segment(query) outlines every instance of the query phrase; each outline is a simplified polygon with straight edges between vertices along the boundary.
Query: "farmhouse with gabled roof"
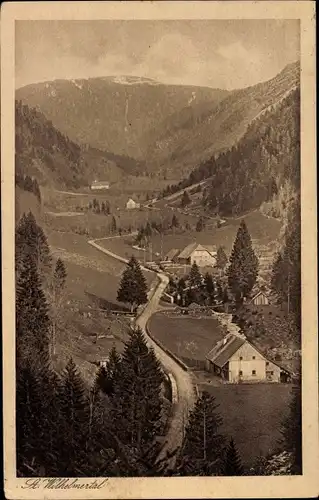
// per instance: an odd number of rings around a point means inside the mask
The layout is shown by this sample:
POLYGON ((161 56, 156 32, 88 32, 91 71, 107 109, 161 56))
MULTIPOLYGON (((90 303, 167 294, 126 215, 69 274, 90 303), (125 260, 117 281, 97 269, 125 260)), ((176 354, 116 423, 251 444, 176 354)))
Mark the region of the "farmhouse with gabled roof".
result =
POLYGON ((244 382, 259 382, 263 381, 276 382, 286 381, 291 377, 289 371, 279 366, 278 364, 266 359, 266 357, 242 335, 228 334, 206 355, 208 371, 212 372, 222 377, 225 381, 233 383, 244 382))

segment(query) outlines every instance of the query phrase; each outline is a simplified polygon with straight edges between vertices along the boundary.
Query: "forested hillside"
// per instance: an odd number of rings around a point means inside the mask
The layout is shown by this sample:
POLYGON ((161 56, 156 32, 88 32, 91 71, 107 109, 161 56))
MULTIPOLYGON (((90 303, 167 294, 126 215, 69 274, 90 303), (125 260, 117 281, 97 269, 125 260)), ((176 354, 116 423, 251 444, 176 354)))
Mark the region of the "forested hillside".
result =
POLYGON ((133 175, 142 168, 141 164, 130 158, 120 156, 93 148, 89 146, 76 144, 54 127, 51 121, 47 120, 43 114, 35 109, 27 106, 20 101, 16 101, 15 112, 15 158, 16 174, 20 176, 28 175, 37 178, 40 184, 56 185, 60 187, 77 188, 89 185, 96 176, 112 182, 116 182, 129 174, 133 175))
POLYGON ((203 163, 190 174, 188 178, 177 185, 169 187, 164 194, 169 194, 205 179, 209 179, 203 193, 202 203, 210 212, 228 216, 240 214, 258 208, 265 202, 270 202, 269 211, 280 197, 283 206, 277 206, 277 212, 270 215, 281 217, 288 201, 283 193, 287 192, 292 196, 299 189, 300 175, 300 94, 299 89, 295 89, 275 106, 269 108, 248 126, 247 131, 238 144, 227 151, 203 163))

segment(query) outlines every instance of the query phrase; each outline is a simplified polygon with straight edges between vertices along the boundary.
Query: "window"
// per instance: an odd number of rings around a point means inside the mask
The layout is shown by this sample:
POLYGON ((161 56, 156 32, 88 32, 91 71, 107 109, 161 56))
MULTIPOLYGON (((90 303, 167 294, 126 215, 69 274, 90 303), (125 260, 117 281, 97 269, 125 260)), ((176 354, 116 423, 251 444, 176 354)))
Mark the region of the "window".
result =
POLYGON ((241 355, 239 359, 242 360, 243 360, 243 357, 241 355))
POLYGON ((256 370, 252 370, 252 375, 256 375, 256 370))
POLYGON ((242 370, 239 371, 239 376, 242 376, 243 374, 242 370))
POLYGON ((273 375, 274 375, 274 371, 271 371, 270 374, 273 375))
POLYGON ((270 362, 266 361, 266 366, 269 366, 269 363, 270 362))
POLYGON ((252 356, 252 359, 255 360, 256 359, 255 356, 252 356))

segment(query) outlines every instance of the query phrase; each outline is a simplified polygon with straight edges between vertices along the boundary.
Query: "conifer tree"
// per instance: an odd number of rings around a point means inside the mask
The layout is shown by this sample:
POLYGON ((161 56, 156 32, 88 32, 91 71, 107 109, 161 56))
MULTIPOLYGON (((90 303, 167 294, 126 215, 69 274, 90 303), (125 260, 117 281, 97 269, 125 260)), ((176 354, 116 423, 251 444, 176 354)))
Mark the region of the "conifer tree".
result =
POLYGON ((49 299, 51 312, 51 350, 52 354, 55 354, 56 341, 57 329, 61 320, 61 317, 63 313, 63 303, 65 296, 65 287, 67 275, 65 266, 62 260, 58 257, 55 267, 52 279, 47 291, 47 295, 49 299))
POLYGON ((16 288, 16 325, 17 347, 17 357, 21 356, 27 358, 29 352, 33 357, 37 353, 44 360, 48 359, 49 353, 49 342, 50 320, 48 313, 48 307, 45 296, 42 290, 40 281, 35 262, 27 253, 23 259, 20 273, 16 288))
POLYGON ((107 395, 113 394, 114 390, 114 381, 117 377, 120 369, 121 361, 121 357, 118 353, 115 347, 113 346, 110 352, 109 357, 107 361, 105 366, 101 366, 98 371, 96 378, 96 385, 101 391, 107 395))
POLYGON ((179 222, 177 216, 174 214, 173 213, 171 224, 172 228, 176 228, 179 227, 179 222))
POLYGON ((111 233, 115 234, 114 233, 116 232, 117 228, 116 218, 113 216, 112 215, 111 228, 111 233))
POLYGON ((231 254, 230 259, 230 264, 227 271, 229 287, 235 299, 241 301, 243 298, 248 297, 256 281, 258 273, 258 260, 253 249, 251 238, 246 225, 244 221, 242 221, 238 230, 231 254))
POLYGON ((199 270, 199 268, 196 262, 194 261, 191 268, 190 272, 189 279, 190 286, 196 288, 200 288, 202 285, 202 276, 199 270))
POLYGON ((226 266, 228 261, 227 256, 223 247, 221 245, 217 250, 217 256, 216 265, 220 270, 221 274, 224 270, 226 266))
POLYGON ((145 338, 141 330, 137 328, 131 332, 130 338, 125 346, 119 370, 114 380, 114 393, 112 400, 114 431, 121 442, 136 448, 139 453, 152 443, 159 429, 162 405, 161 396, 161 385, 163 381, 163 375, 159 364, 152 349, 148 348, 145 338))
POLYGON ((213 279, 211 274, 207 273, 206 274, 204 278, 205 289, 207 297, 208 300, 211 305, 214 304, 215 300, 215 287, 213 279))
POLYGON ((62 375, 62 379, 60 391, 60 406, 62 419, 61 430, 61 446, 65 448, 63 457, 60 457, 61 463, 61 471, 60 476, 67 477, 77 476, 82 468, 87 450, 87 443, 89 420, 89 402, 85 390, 84 384, 75 364, 71 358, 67 364, 62 375))
POLYGON ((117 301, 125 303, 130 304, 132 311, 138 306, 147 302, 147 288, 146 281, 140 266, 139 262, 132 256, 125 269, 121 280, 117 295, 117 301))
POLYGON ((198 399, 190 416, 177 466, 179 473, 183 475, 189 475, 193 476, 202 475, 220 475, 224 457, 225 439, 219 432, 222 421, 221 417, 216 411, 218 407, 215 402, 215 398, 204 391, 202 396, 198 399))
POLYGON ((182 196, 181 203, 181 207, 183 208, 187 206, 191 201, 189 196, 187 192, 188 191, 184 191, 182 196))
POLYGON ((236 447, 233 439, 231 438, 228 445, 224 462, 222 470, 222 476, 238 476, 243 475, 244 471, 238 451, 236 447))
POLYGON ((204 222, 202 218, 201 218, 197 221, 196 226, 196 230, 197 232, 201 232, 203 230, 205 226, 204 222))

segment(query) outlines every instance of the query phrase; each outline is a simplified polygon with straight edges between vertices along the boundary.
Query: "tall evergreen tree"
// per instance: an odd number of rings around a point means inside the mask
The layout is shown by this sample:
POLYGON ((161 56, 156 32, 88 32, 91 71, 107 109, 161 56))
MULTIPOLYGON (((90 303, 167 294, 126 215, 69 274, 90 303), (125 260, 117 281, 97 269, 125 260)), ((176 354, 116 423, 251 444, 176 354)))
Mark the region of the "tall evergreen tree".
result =
POLYGON ((111 233, 115 234, 114 233, 116 232, 117 228, 116 218, 113 216, 112 215, 111 225, 111 229, 110 227, 111 233))
POLYGON ((244 471, 238 451, 232 438, 231 438, 228 445, 224 462, 222 470, 222 476, 239 476, 244 474, 244 471))
POLYGON ((52 354, 56 354, 55 353, 57 330, 63 314, 63 304, 65 297, 65 287, 67 275, 65 266, 62 260, 58 257, 55 267, 52 279, 47 291, 47 295, 49 300, 50 305, 51 317, 51 350, 52 354))
POLYGON ((189 280, 190 286, 196 288, 200 288, 202 285, 202 276, 199 270, 199 268, 196 262, 194 260, 194 263, 192 265, 189 276, 189 280))
POLYGON ((203 218, 199 218, 199 219, 196 224, 196 230, 197 232, 201 232, 204 229, 205 225, 203 218))
POLYGON ((184 191, 182 196, 181 203, 181 207, 183 208, 187 206, 189 203, 190 205, 191 200, 189 196, 187 191, 184 191))
POLYGON ((171 226, 172 228, 176 228, 179 227, 179 222, 177 217, 174 213, 172 217, 171 226))
POLYGON ((222 423, 222 419, 216 411, 218 407, 215 402, 215 398, 204 391, 202 396, 198 399, 190 416, 177 466, 179 473, 183 475, 189 475, 193 476, 204 475, 220 475, 222 468, 224 456, 225 442, 225 438, 220 433, 220 427, 222 423))
POLYGON ((151 445, 159 429, 162 406, 161 395, 161 385, 163 381, 163 375, 159 364, 152 349, 148 348, 142 331, 138 328, 132 332, 124 350, 119 371, 114 380, 114 394, 112 399, 114 430, 121 442, 137 449, 138 453, 151 445))
POLYGON ((215 287, 213 279, 211 274, 207 273, 206 272, 204 279, 205 292, 206 292, 207 299, 210 305, 214 304, 215 302, 215 287))
POLYGON ((107 361, 105 366, 101 366, 98 371, 96 378, 96 382, 97 386, 101 391, 107 395, 113 394, 114 390, 114 381, 117 377, 120 369, 121 361, 121 357, 118 353, 115 347, 113 346, 110 352, 109 357, 107 361))
POLYGON ((27 360, 29 353, 33 359, 36 353, 41 356, 43 360, 48 359, 49 353, 50 319, 48 313, 48 307, 45 296, 41 287, 40 279, 36 267, 35 261, 26 254, 23 259, 20 273, 16 288, 16 315, 17 357, 22 356, 27 360))
POLYGON ((221 272, 222 273, 227 265, 228 259, 224 249, 221 245, 217 250, 217 254, 216 265, 221 272))
POLYGON ((78 476, 83 466, 83 461, 85 461, 85 455, 87 451, 87 443, 89 420, 89 402, 82 379, 72 359, 70 359, 62 375, 62 380, 60 392, 60 404, 62 420, 61 427, 61 445, 64 449, 63 457, 60 457, 61 463, 61 470, 59 476, 68 477, 78 476))
POLYGON ((117 295, 117 300, 124 303, 130 304, 132 311, 138 306, 147 302, 147 288, 146 281, 141 268, 140 264, 134 256, 132 256, 125 269, 121 280, 117 295))
POLYGON ((251 238, 244 220, 242 221, 238 230, 230 258, 230 264, 227 271, 229 287, 234 297, 238 300, 248 297, 256 281, 258 274, 258 260, 253 249, 251 238))

